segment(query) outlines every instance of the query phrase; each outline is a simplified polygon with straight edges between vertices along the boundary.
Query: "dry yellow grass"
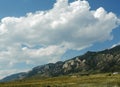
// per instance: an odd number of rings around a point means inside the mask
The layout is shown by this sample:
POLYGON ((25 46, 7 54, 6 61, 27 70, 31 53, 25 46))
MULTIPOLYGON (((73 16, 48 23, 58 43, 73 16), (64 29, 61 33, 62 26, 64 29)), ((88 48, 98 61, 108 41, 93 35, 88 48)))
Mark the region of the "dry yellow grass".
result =
POLYGON ((1 82, 0 87, 120 87, 120 74, 114 75, 109 76, 108 74, 95 74, 97 75, 81 76, 63 76, 51 78, 47 78, 43 80, 36 79, 38 80, 32 79, 25 80, 10 82, 6 83, 2 83, 1 82))

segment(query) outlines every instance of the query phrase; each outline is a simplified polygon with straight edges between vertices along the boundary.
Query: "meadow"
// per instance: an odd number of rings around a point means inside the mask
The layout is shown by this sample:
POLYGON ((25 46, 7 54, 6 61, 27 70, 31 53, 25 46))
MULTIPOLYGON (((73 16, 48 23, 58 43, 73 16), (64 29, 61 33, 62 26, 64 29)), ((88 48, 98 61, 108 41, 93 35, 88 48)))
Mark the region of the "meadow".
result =
POLYGON ((120 87, 120 74, 112 75, 114 74, 110 74, 106 73, 108 74, 94 74, 87 76, 74 75, 64 76, 54 77, 50 78, 38 79, 33 78, 27 79, 16 81, 8 82, 0 83, 0 87, 120 87))

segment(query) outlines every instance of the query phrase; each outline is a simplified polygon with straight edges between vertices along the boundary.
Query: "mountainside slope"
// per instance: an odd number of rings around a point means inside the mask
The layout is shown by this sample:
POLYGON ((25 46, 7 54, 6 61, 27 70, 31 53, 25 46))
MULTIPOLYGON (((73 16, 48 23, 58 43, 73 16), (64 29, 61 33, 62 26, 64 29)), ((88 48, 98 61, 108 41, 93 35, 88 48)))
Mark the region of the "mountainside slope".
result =
POLYGON ((96 52, 91 52, 89 51, 83 55, 75 57, 69 60, 63 61, 65 62, 60 61, 55 63, 51 63, 35 67, 30 71, 26 73, 21 73, 12 75, 7 77, 0 81, 6 81, 17 80, 27 78, 38 76, 39 77, 51 77, 63 75, 66 75, 74 73, 99 73, 103 72, 101 73, 108 72, 120 72, 120 45, 117 46, 113 48, 109 49, 107 49, 102 51, 96 52))
POLYGON ((1 80, 0 81, 1 82, 3 82, 15 80, 20 80, 24 78, 25 78, 26 74, 25 72, 21 72, 23 73, 19 73, 11 75, 6 77, 1 80))

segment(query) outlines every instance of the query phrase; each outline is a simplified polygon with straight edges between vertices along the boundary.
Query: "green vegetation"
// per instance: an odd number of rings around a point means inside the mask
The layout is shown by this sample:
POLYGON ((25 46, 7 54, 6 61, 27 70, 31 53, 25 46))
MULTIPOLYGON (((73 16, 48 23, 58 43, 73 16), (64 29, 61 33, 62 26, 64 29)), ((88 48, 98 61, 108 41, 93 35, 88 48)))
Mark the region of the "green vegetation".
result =
POLYGON ((0 83, 0 87, 120 87, 120 74, 117 74, 115 75, 107 73, 108 74, 96 74, 83 76, 75 74, 73 75, 67 76, 63 76, 48 78, 41 79, 31 78, 17 81, 2 83, 0 83))

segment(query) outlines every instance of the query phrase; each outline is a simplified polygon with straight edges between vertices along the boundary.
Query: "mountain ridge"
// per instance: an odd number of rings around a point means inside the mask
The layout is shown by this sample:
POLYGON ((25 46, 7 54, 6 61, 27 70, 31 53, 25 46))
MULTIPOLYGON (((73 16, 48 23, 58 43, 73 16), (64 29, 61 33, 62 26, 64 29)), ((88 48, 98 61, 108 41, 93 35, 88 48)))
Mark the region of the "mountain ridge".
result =
POLYGON ((112 48, 103 50, 104 51, 93 52, 89 51, 82 55, 78 56, 75 57, 65 61, 59 61, 55 63, 50 63, 34 67, 33 69, 28 72, 25 72, 11 75, 6 77, 1 80, 1 82, 11 81, 15 80, 19 80, 33 77, 37 76, 40 77, 54 77, 62 75, 68 75, 74 73, 98 73, 115 72, 120 72, 120 45, 118 45, 112 48))

